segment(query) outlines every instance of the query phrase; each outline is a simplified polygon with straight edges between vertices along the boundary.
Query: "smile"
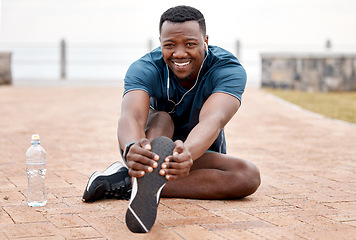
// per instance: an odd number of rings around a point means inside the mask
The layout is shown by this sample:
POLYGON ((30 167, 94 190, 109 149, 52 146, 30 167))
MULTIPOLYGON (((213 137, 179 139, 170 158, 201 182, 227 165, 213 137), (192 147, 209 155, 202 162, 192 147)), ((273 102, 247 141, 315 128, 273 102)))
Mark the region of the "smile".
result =
POLYGON ((192 62, 190 61, 182 63, 174 62, 173 61, 174 65, 178 68, 184 68, 190 64, 192 62))

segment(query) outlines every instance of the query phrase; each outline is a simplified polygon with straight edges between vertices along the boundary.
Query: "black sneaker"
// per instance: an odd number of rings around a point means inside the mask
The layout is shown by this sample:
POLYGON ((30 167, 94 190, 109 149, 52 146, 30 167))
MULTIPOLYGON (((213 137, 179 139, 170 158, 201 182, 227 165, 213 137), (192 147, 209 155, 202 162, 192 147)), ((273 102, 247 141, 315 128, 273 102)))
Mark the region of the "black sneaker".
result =
POLYGON ((171 155, 175 146, 172 140, 166 137, 158 137, 151 142, 152 152, 155 152, 160 158, 158 161, 158 167, 154 169, 151 173, 145 173, 144 177, 133 178, 132 194, 130 200, 127 212, 126 213, 126 224, 130 231, 137 233, 147 233, 154 225, 157 213, 157 210, 159 203, 161 191, 168 180, 159 174, 162 164, 167 156, 171 155))
POLYGON ((107 198, 125 199, 129 199, 131 194, 131 182, 130 177, 128 173, 128 169, 120 162, 115 162, 110 166, 103 172, 94 172, 91 176, 86 187, 85 191, 83 195, 83 201, 87 202, 91 202, 102 199, 107 198))

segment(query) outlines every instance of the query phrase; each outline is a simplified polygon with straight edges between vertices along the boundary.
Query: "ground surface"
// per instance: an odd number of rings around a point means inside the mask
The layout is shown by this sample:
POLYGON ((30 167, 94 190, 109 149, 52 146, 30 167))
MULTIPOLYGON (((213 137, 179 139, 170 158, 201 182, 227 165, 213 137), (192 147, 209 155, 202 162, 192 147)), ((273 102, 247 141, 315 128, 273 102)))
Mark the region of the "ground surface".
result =
POLYGON ((247 89, 241 109, 226 128, 229 153, 252 161, 259 167, 262 175, 262 185, 255 194, 242 200, 212 201, 177 199, 162 199, 158 211, 157 221, 150 233, 143 235, 132 234, 126 227, 124 219, 128 201, 106 200, 90 204, 82 203, 81 197, 89 176, 96 170, 102 171, 112 162, 120 160, 116 137, 117 122, 120 112, 121 87, 37 87, 0 87, 0 239, 348 239, 356 239, 356 127, 321 117, 298 109, 258 89, 247 89), (25 170, 25 153, 30 143, 30 138, 33 133, 41 134, 41 143, 47 152, 47 169, 46 184, 48 191, 48 204, 41 208, 31 208, 26 205, 27 180, 25 170))

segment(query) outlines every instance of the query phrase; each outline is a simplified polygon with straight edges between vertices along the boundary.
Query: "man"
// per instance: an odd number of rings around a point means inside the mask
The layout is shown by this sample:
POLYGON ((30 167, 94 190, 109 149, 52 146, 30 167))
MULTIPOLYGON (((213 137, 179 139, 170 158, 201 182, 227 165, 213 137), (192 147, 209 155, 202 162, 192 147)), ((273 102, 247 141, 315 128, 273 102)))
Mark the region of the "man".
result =
MULTIPOLYGON (((130 179, 127 174, 134 179, 133 193, 126 218, 127 222, 135 219, 141 222, 138 211, 130 209, 144 185, 151 186, 155 180, 148 176, 158 176, 158 183, 153 187, 156 195, 164 197, 205 199, 228 199, 245 197, 255 192, 260 184, 260 175, 258 169, 250 162, 226 154, 224 127, 239 109, 246 82, 246 73, 242 66, 232 54, 221 48, 208 45, 204 15, 193 7, 179 6, 169 9, 161 16, 159 28, 160 32, 160 46, 131 65, 125 77, 125 89, 122 101, 121 115, 118 127, 118 139, 127 168, 119 163, 114 164, 102 173, 95 172, 90 179, 83 197, 84 201, 92 201, 112 195, 117 198, 127 198, 130 193, 130 179), (161 136, 168 137, 155 140, 155 147, 151 141, 161 136)), ((155 221, 151 219, 152 225, 141 224, 143 229, 128 228, 135 232, 147 232, 155 221)), ((144 200, 137 200, 139 205, 146 204, 144 200)))

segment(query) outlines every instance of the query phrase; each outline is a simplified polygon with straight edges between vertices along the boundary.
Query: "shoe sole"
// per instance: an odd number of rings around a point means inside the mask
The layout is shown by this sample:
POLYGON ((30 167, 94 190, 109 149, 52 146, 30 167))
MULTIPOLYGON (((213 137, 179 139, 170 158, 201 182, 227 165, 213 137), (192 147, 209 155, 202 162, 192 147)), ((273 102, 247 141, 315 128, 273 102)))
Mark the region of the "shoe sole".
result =
MULTIPOLYGON (((113 180, 120 176, 123 172, 128 171, 126 167, 119 162, 116 162, 111 165, 103 172, 94 172, 89 179, 86 189, 83 195, 83 201, 87 202, 91 202, 100 199, 105 198, 104 193, 106 191, 111 191, 117 189, 121 187, 125 187, 126 179, 117 183, 111 185, 110 182, 110 178, 114 183, 115 181, 113 180), (92 194, 90 194, 90 188, 94 181, 98 179, 98 178, 102 177, 104 179, 100 179, 95 188, 92 192, 92 194)), ((131 181, 129 177, 128 177, 127 181, 131 181)), ((127 176, 130 176, 128 174, 127 172, 127 176)))
POLYGON ((154 225, 157 213, 157 210, 159 203, 161 191, 167 181, 167 179, 159 174, 162 164, 167 156, 171 155, 175 146, 172 140, 166 137, 158 137, 151 142, 152 152, 156 153, 160 157, 157 162, 159 166, 150 173, 145 173, 144 177, 137 178, 133 178, 133 183, 131 196, 128 208, 126 214, 126 224, 130 231, 136 233, 147 233, 154 225))

